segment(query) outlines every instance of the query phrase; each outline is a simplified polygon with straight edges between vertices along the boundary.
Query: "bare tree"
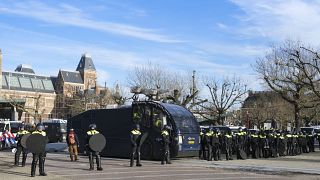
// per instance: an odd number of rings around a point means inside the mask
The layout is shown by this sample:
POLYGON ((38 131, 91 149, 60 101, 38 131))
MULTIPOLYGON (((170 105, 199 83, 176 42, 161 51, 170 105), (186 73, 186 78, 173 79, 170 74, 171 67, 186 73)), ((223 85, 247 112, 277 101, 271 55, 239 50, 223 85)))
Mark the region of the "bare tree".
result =
POLYGON ((210 98, 208 99, 208 103, 206 103, 203 107, 212 114, 212 111, 216 111, 217 117, 217 123, 223 125, 223 121, 225 113, 233 106, 241 102, 243 95, 245 95, 247 91, 246 89, 246 85, 242 84, 240 80, 240 79, 235 76, 231 78, 231 79, 227 77, 225 78, 221 81, 219 81, 213 78, 208 78, 208 77, 204 79, 205 86, 208 88, 210 94, 210 98))
POLYGON ((196 85, 197 81, 195 78, 195 70, 193 76, 185 75, 169 71, 157 64, 153 64, 149 62, 148 64, 140 66, 135 67, 133 71, 129 73, 128 80, 129 87, 133 87, 131 92, 135 93, 134 99, 138 99, 137 94, 143 94, 150 100, 155 100, 159 101, 162 100, 181 105, 190 109, 194 106, 200 103, 200 101, 196 101, 198 96, 199 90, 196 89, 196 85))
POLYGON ((26 99, 32 99, 32 100, 34 103, 28 106, 27 107, 24 103, 20 103, 18 98, 11 96, 7 96, 6 99, 8 99, 11 105, 21 111, 26 113, 32 117, 34 118, 34 122, 41 122, 43 114, 44 114, 45 110, 43 102, 41 100, 42 95, 41 94, 37 94, 34 96, 27 96, 23 98, 26 99))
POLYGON ((309 89, 305 83, 308 79, 305 72, 301 68, 301 62, 310 58, 308 54, 300 48, 302 46, 300 42, 296 41, 292 41, 288 40, 281 45, 272 47, 271 52, 267 53, 265 57, 258 59, 254 67, 255 70, 265 82, 271 90, 277 92, 283 98, 291 104, 293 105, 294 109, 295 118, 294 119, 295 127, 300 129, 301 123, 301 110, 307 108, 312 108, 316 106, 317 102, 314 101, 313 98, 308 95, 309 89))

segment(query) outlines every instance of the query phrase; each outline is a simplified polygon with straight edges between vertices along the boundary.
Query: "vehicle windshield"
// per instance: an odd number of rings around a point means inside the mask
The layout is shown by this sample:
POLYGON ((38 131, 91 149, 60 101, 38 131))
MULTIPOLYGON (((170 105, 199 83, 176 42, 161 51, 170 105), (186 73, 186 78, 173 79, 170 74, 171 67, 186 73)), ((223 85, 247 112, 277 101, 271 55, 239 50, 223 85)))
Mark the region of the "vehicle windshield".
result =
POLYGON ((173 120, 178 129, 182 133, 199 133, 199 126, 194 117, 189 111, 182 107, 176 105, 170 104, 162 104, 169 112, 170 113, 173 120))
POLYGON ((66 132, 67 130, 67 123, 63 123, 59 124, 61 125, 61 132, 66 132))

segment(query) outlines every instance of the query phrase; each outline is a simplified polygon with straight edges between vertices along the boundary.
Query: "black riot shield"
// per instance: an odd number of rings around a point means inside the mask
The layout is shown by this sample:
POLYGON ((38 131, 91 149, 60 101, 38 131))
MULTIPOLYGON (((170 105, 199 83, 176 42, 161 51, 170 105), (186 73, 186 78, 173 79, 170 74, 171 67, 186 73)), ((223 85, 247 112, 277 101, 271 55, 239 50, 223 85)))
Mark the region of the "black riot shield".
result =
POLYGON ((27 140, 31 134, 26 134, 22 136, 21 141, 21 145, 22 147, 27 149, 27 140))
POLYGON ((96 152, 101 152, 104 148, 106 144, 106 140, 104 136, 101 134, 96 134, 92 136, 89 140, 89 145, 90 149, 96 152))
POLYGON ((45 137, 40 134, 31 134, 27 139, 27 144, 26 142, 27 148, 31 153, 37 154, 44 153, 45 151, 46 142, 45 141, 45 137))

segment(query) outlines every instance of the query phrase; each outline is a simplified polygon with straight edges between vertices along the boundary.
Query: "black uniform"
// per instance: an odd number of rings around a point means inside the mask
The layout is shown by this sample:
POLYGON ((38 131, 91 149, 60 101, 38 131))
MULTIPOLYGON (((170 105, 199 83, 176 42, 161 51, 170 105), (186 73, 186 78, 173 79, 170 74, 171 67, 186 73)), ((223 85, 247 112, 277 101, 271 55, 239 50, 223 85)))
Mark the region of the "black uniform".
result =
MULTIPOLYGON (((46 152, 41 152, 38 154, 33 153, 33 158, 31 168, 31 177, 34 177, 35 176, 36 166, 39 159, 39 172, 40 176, 46 176, 46 173, 44 171, 44 165, 46 154, 46 152)), ((46 137, 46 132, 45 132, 41 130, 41 132, 39 129, 31 133, 34 134, 39 134, 45 137, 46 137)))
POLYGON ((26 148, 25 148, 21 145, 21 141, 22 137, 26 134, 28 134, 31 132, 24 130, 20 130, 17 134, 16 138, 17 144, 17 150, 15 154, 15 161, 14 165, 17 166, 19 165, 19 161, 21 152, 22 152, 22 167, 26 166, 25 165, 26 160, 27 156, 27 152, 28 153, 26 148))
POLYGON ((171 164, 170 157, 170 136, 168 127, 165 126, 161 132, 162 146, 162 153, 161 164, 163 165, 165 161, 166 163, 167 164, 171 164))
POLYGON ((245 151, 246 147, 246 133, 244 131, 241 130, 237 133, 236 134, 237 151, 237 159, 242 159, 245 158, 241 156, 241 152, 247 152, 245 151))
POLYGON ((140 160, 140 146, 141 134, 139 126, 136 127, 136 128, 132 130, 130 134, 131 138, 132 153, 131 154, 130 166, 132 167, 134 163, 134 159, 136 155, 137 156, 136 165, 137 166, 142 166, 140 160))
POLYGON ((232 138, 232 134, 230 133, 225 135, 224 136, 224 142, 223 140, 226 152, 226 160, 233 160, 232 155, 232 140, 233 142, 232 138))
POLYGON ((98 134, 100 133, 96 130, 94 129, 97 127, 93 126, 92 126, 88 132, 87 130, 87 141, 86 145, 88 154, 89 155, 89 159, 90 169, 88 170, 94 170, 94 158, 93 156, 97 157, 96 158, 97 169, 98 171, 102 171, 104 169, 101 166, 101 157, 99 153, 100 152, 97 152, 93 150, 89 147, 89 141, 92 136, 96 134, 98 134))
POLYGON ((208 161, 212 161, 212 142, 213 130, 209 130, 209 132, 205 133, 204 137, 204 141, 206 149, 208 150, 208 154, 207 159, 208 161))
POLYGON ((308 141, 309 152, 315 152, 314 143, 314 135, 310 134, 307 135, 307 141, 308 139, 307 143, 308 141))
POLYGON ((259 156, 259 136, 256 134, 251 134, 250 137, 250 142, 251 152, 252 158, 258 158, 259 156))
POLYGON ((263 133, 265 132, 261 132, 261 134, 259 136, 259 145, 260 153, 260 157, 268 158, 269 156, 269 142, 267 136, 263 133))
POLYGON ((220 133, 216 131, 216 132, 213 133, 212 138, 212 147, 213 157, 215 161, 221 160, 221 142, 220 144, 221 140, 221 135, 220 133))
POLYGON ((205 142, 204 137, 205 139, 205 135, 203 131, 203 129, 200 133, 200 137, 199 135, 200 141, 200 146, 199 155, 199 159, 206 159, 206 153, 205 142))

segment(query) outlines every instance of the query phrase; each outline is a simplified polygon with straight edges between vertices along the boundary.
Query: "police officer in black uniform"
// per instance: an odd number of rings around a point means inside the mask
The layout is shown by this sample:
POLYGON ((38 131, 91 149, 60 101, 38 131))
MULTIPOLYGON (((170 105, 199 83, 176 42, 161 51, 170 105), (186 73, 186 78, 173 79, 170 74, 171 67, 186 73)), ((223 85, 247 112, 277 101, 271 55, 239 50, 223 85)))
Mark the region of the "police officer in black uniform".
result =
POLYGON ((97 157, 96 158, 97 169, 98 171, 102 171, 103 169, 101 166, 101 157, 99 153, 93 150, 89 147, 89 141, 92 136, 99 133, 96 129, 96 124, 90 124, 89 126, 89 130, 87 132, 87 141, 86 146, 89 157, 90 169, 88 170, 94 170, 94 158, 93 156, 97 157))
POLYGON ((26 148, 25 148, 21 145, 21 141, 22 137, 26 134, 27 134, 31 133, 29 131, 25 130, 25 126, 23 124, 20 128, 19 133, 18 131, 15 139, 17 142, 17 151, 15 153, 15 161, 14 166, 18 166, 19 165, 19 161, 21 152, 22 152, 22 167, 24 167, 26 162, 27 154, 28 153, 26 148))
POLYGON ((205 142, 204 137, 205 139, 205 133, 204 129, 201 128, 200 133, 200 137, 199 135, 200 141, 200 146, 199 155, 199 159, 206 159, 206 153, 205 142))
POLYGON ((137 155, 136 166, 142 166, 140 160, 140 147, 141 133, 139 124, 136 124, 134 128, 130 133, 131 139, 132 151, 131 155, 130 166, 132 167, 134 163, 134 159, 137 155))
POLYGON ((224 136, 224 141, 223 139, 225 149, 226 151, 226 160, 233 160, 232 155, 232 135, 231 131, 228 131, 224 136))
MULTIPOLYGON (((46 152, 41 152, 38 154, 33 153, 33 158, 31 168, 31 177, 33 177, 35 176, 36 166, 39 159, 39 172, 40 176, 44 176, 48 175, 44 172, 44 166, 46 154, 46 152)), ((43 124, 39 123, 36 127, 36 130, 31 133, 34 134, 39 134, 45 137, 46 137, 46 131, 45 133, 43 124)))
POLYGON ((210 126, 209 131, 205 133, 204 138, 204 140, 205 146, 208 151, 207 159, 208 161, 212 161, 212 140, 213 132, 213 128, 214 127, 210 126))
POLYGON ((171 128, 167 125, 165 125, 162 130, 161 132, 162 146, 162 153, 161 164, 163 165, 165 161, 166 163, 167 164, 171 164, 170 157, 170 134, 169 132, 171 128))

